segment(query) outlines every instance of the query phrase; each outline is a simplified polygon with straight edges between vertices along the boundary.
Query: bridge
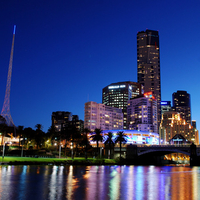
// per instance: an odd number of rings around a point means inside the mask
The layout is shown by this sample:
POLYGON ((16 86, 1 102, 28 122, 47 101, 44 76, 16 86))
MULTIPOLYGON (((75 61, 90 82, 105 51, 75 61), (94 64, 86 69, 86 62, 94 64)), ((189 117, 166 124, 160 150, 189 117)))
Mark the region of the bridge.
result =
MULTIPOLYGON (((185 154, 189 156, 191 155, 191 150, 190 145, 153 145, 149 146, 143 145, 137 145, 137 151, 138 156, 139 156, 150 153, 155 152, 163 152, 164 154, 165 156, 165 154, 176 153, 181 153, 185 154)), ((200 156, 200 146, 197 146, 196 149, 196 155, 199 156, 200 156)))
MULTIPOLYGON (((146 159, 150 159, 150 157, 157 157, 157 158, 168 154, 175 153, 181 153, 190 156, 190 165, 191 163, 191 162, 198 163, 199 166, 200 164, 200 146, 192 145, 142 145, 136 144, 138 145, 127 145, 125 149, 125 147, 122 148, 122 152, 125 153, 126 151, 126 158, 130 160, 137 160, 146 159)), ((115 147, 115 151, 116 153, 119 152, 119 147, 115 147)))

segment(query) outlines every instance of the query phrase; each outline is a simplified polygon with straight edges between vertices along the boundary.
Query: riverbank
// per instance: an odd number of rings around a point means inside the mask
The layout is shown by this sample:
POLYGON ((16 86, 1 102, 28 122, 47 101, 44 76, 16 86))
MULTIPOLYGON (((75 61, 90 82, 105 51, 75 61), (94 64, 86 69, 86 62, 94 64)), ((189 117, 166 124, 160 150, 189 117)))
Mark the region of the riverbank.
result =
POLYGON ((117 160, 113 159, 103 159, 105 158, 99 159, 92 158, 84 159, 86 158, 75 157, 74 159, 70 158, 41 158, 23 157, 3 157, 5 158, 0 157, 0 164, 3 165, 114 165, 119 164, 121 163, 117 160))
MULTIPOLYGON (((139 161, 141 162, 135 160, 135 162, 131 162, 122 158, 120 162, 120 160, 119 158, 115 159, 95 158, 90 158, 86 159, 82 157, 76 157, 73 159, 69 157, 70 158, 44 158, 38 157, 40 158, 30 157, 12 157, 8 156, 4 157, 5 158, 0 157, 0 165, 89 165, 137 165, 151 165, 162 166, 169 165, 174 164, 172 165, 181 164, 190 164, 188 163, 180 163, 169 161, 162 162, 160 163, 156 163, 148 161, 144 162, 145 161, 139 161)), ((195 165, 198 166, 200 165, 195 165)))

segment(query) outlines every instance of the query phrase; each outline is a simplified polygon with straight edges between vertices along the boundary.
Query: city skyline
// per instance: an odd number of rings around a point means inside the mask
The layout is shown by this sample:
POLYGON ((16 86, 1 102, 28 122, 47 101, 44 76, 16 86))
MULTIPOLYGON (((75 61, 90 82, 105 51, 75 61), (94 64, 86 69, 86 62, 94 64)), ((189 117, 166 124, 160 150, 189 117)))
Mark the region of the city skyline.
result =
POLYGON ((199 82, 198 77, 200 61, 199 50, 199 39, 191 34, 199 31, 200 2, 189 3, 183 0, 181 4, 173 1, 163 2, 156 1, 153 5, 149 2, 135 2, 129 1, 125 3, 120 1, 99 2, 95 1, 79 2, 60 1, 62 2, 51 1, 47 3, 38 1, 22 1, 18 3, 13 0, 0 3, 0 16, 2 23, 0 35, 1 40, 0 51, 1 78, 0 91, 1 95, 0 105, 3 106, 11 45, 13 24, 17 25, 15 40, 15 45, 13 57, 13 70, 11 86, 10 107, 11 115, 16 126, 21 125, 32 128, 39 123, 43 126, 45 132, 51 125, 51 113, 58 111, 68 111, 84 120, 84 103, 90 100, 101 104, 102 96, 102 89, 112 83, 126 81, 137 82, 137 32, 146 30, 146 28, 159 31, 160 43, 161 96, 163 101, 172 101, 172 94, 178 90, 187 91, 191 96, 191 112, 192 120, 196 120, 198 130, 200 119, 197 112, 200 108, 199 101, 198 86, 199 82))

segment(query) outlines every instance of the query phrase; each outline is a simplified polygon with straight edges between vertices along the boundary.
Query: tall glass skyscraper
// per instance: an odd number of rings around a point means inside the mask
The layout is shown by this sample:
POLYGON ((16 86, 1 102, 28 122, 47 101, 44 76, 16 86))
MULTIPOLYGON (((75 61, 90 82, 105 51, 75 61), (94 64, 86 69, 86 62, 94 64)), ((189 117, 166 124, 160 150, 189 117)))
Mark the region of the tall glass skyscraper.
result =
POLYGON ((137 73, 138 83, 142 84, 144 87, 144 92, 152 92, 157 101, 158 121, 158 126, 159 126, 161 119, 161 93, 160 72, 160 61, 159 40, 159 36, 158 31, 150 30, 145 30, 147 31, 142 31, 137 33, 137 73))
POLYGON ((143 87, 141 84, 134 82, 128 81, 124 81, 126 82, 121 82, 113 83, 103 88, 102 93, 102 103, 108 106, 114 107, 122 109, 122 110, 124 117, 124 129, 127 129, 127 104, 128 100, 144 93, 143 91, 143 87))
POLYGON ((189 94, 185 91, 176 91, 178 92, 174 92, 172 95, 173 104, 173 108, 176 112, 180 113, 181 118, 186 120, 185 121, 190 124, 191 124, 191 113, 190 98, 190 94, 189 94))

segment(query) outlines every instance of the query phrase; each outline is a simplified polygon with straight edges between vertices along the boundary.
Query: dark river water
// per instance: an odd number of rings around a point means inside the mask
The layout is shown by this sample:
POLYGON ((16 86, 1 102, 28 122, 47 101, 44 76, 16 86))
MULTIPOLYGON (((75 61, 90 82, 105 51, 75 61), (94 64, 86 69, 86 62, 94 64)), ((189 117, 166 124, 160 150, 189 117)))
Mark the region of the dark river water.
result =
POLYGON ((110 199, 114 200, 121 199, 130 200, 134 199, 138 200, 149 199, 149 200, 166 199, 182 200, 189 199, 200 199, 200 167, 166 166, 161 167, 151 166, 0 166, 0 199, 10 200, 15 199, 26 200, 37 200, 48 199, 52 200, 59 199, 69 199, 103 200, 110 199))

